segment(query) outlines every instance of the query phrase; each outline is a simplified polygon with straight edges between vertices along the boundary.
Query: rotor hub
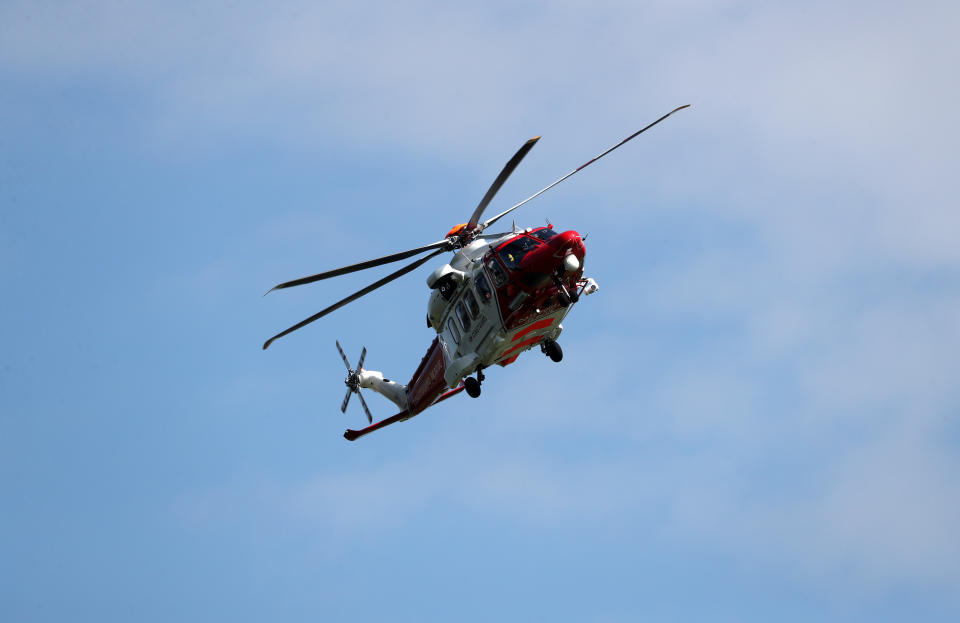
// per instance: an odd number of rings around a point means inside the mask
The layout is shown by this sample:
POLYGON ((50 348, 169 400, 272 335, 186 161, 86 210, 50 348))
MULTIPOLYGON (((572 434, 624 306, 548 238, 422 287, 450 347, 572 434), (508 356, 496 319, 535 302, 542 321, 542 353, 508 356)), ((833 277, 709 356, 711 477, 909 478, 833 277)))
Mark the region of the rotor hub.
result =
POLYGON ((350 390, 354 392, 359 392, 360 387, 359 372, 351 369, 348 374, 345 380, 345 383, 350 390))

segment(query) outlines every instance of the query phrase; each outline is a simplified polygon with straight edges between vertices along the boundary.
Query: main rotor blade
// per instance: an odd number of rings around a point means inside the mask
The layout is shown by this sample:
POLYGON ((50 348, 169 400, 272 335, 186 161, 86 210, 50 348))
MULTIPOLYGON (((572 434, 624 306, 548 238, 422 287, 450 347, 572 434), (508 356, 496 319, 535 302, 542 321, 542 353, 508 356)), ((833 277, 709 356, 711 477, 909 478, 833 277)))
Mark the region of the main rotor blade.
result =
POLYGON ((499 238, 510 235, 516 235, 516 231, 512 232, 504 232, 493 234, 488 234, 484 233, 477 236, 478 239, 491 240, 499 238))
POLYGON ((274 336, 264 343, 263 350, 267 349, 273 341, 303 327, 353 301, 406 274, 417 268, 430 259, 446 251, 446 249, 440 249, 404 267, 321 311, 274 336))
POLYGON ((286 282, 277 285, 272 288, 266 294, 276 290, 302 285, 374 267, 408 258, 433 249, 442 248, 447 249, 451 243, 445 239, 428 245, 351 265, 286 282))
POLYGON ((480 228, 481 231, 501 218, 578 172, 634 138, 665 119, 674 113, 691 105, 684 105, 671 111, 643 128, 632 134, 615 145, 575 169, 544 188, 505 211, 484 222, 480 228))
POLYGON ((537 136, 528 140, 513 156, 506 164, 478 205, 467 224, 465 229, 469 231, 475 228, 478 223, 480 217, 487 206, 508 178, 526 155, 541 137, 537 136))

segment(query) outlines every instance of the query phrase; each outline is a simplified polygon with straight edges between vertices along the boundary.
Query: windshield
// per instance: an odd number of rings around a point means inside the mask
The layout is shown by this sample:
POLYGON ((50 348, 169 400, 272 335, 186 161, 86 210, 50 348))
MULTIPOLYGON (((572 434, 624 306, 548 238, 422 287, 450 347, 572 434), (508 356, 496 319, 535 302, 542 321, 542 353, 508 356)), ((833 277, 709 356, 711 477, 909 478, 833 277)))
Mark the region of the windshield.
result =
POLYGON ((532 239, 525 236, 522 236, 506 245, 498 252, 501 259, 506 266, 511 269, 516 269, 523 257, 530 251, 539 245, 532 239))
POLYGON ((544 241, 546 241, 553 237, 557 235, 557 234, 553 229, 549 228, 544 228, 531 232, 530 235, 544 241))

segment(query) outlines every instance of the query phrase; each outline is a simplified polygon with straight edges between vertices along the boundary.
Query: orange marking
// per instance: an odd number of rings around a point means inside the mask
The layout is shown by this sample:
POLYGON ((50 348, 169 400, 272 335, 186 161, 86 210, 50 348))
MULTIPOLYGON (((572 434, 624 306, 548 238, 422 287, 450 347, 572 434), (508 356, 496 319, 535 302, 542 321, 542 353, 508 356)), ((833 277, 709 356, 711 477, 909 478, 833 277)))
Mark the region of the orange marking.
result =
POLYGON ((457 235, 466 227, 467 223, 463 223, 453 227, 447 234, 446 237, 452 237, 457 235))
POLYGON ((511 340, 515 341, 531 332, 550 327, 554 323, 554 318, 548 318, 536 322, 518 332, 511 340))

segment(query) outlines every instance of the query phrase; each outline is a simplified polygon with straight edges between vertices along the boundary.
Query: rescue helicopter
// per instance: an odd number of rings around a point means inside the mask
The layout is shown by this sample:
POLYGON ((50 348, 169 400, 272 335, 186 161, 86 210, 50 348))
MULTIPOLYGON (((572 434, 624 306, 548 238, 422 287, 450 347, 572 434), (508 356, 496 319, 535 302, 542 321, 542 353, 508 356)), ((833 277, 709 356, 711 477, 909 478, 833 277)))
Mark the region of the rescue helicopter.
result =
POLYGON ((363 368, 367 348, 362 349, 356 368, 352 367, 338 340, 335 344, 347 369, 347 391, 340 410, 345 413, 352 395, 356 393, 370 425, 358 430, 348 429, 343 436, 351 441, 396 422, 408 420, 428 408, 464 391, 474 399, 480 395, 487 367, 511 365, 522 353, 537 347, 554 362, 562 361, 563 351, 557 340, 563 330, 562 323, 581 296, 598 292, 596 281, 583 275, 585 250, 583 238, 574 230, 559 232, 550 225, 533 228, 514 228, 508 232, 489 234, 485 230, 506 216, 688 105, 676 108, 520 202, 487 220, 480 219, 497 192, 541 137, 531 138, 509 159, 467 221, 452 228, 443 239, 430 244, 278 284, 268 292, 303 285, 427 254, 407 265, 268 339, 263 345, 264 351, 277 339, 303 327, 401 277, 441 254, 453 251, 453 256, 429 275, 426 282, 431 291, 427 306, 426 325, 437 333, 406 386, 384 377, 381 372, 363 368), (370 389, 386 397, 400 409, 399 413, 375 423, 360 389, 370 389))

